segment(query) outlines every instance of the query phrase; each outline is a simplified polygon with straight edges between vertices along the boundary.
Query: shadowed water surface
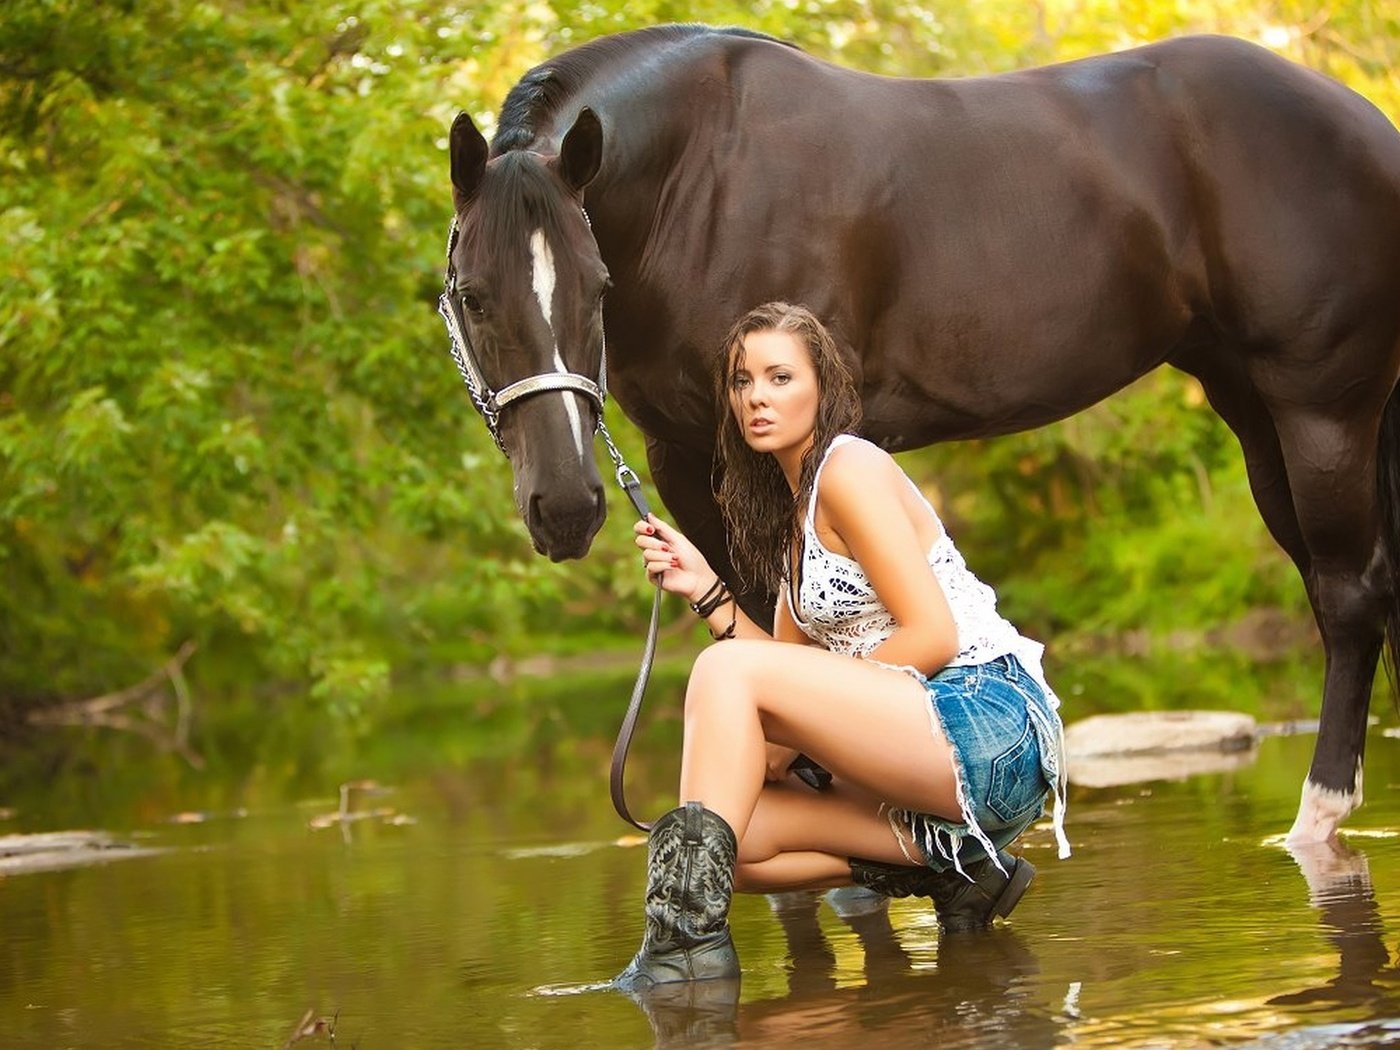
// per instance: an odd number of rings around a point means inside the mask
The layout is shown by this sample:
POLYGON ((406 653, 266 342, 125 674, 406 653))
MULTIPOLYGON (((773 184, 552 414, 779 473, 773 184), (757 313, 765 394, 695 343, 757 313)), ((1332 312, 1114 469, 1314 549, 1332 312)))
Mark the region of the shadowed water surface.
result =
MULTIPOLYGON (((1072 791, 1069 827, 1076 855, 1058 863, 1048 827, 1032 830, 1023 846, 1041 874, 1009 925, 984 935, 940 939, 929 908, 913 901, 846 918, 816 898, 739 897, 732 918, 744 971, 741 987, 681 986, 643 1003, 585 987, 623 967, 640 939, 644 851, 608 809, 605 739, 537 754, 454 757, 449 734, 396 768, 394 783, 360 784, 289 802, 244 785, 219 797, 227 805, 182 814, 180 790, 167 787, 86 813, 124 840, 163 852, 68 870, 0 876, 0 1047, 313 1047, 402 1048, 730 1046, 1155 1047, 1246 1045, 1290 1050, 1400 1044, 1400 975, 1392 956, 1400 931, 1400 742, 1375 731, 1367 757, 1368 799, 1341 851, 1294 857, 1275 841, 1290 824, 1312 737, 1268 738, 1244 768, 1177 781, 1072 791)), ((674 759, 674 733, 663 732, 638 760, 636 808, 660 810, 674 759)), ((0 832, 64 827, 83 807, 45 807, 36 792, 0 832)))

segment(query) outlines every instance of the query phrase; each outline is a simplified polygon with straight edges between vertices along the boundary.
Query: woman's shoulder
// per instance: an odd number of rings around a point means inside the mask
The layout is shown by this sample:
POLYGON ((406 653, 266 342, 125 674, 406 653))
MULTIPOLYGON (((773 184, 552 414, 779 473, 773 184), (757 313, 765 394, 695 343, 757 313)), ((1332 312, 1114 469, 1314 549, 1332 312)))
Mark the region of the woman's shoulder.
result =
POLYGON ((871 484, 895 480, 902 476, 902 471, 889 453, 867 440, 851 435, 840 435, 828 450, 818 482, 820 493, 824 496, 842 491, 868 488, 871 484))
POLYGON ((866 469, 873 467, 887 470, 892 467, 898 469, 896 462, 890 454, 869 440, 850 434, 841 434, 833 438, 826 455, 827 466, 833 469, 844 471, 866 469))

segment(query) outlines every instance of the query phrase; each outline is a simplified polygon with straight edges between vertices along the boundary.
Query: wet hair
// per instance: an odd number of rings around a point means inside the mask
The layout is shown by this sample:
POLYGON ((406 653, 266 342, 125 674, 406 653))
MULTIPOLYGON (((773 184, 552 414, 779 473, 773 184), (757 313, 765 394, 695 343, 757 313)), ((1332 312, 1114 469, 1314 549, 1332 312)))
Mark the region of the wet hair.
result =
POLYGON ((716 448, 716 468, 721 478, 714 493, 724 518, 731 556, 741 588, 776 591, 787 569, 790 548, 800 535, 802 517, 812 495, 816 469, 832 439, 839 434, 856 431, 861 421, 861 407, 853 375, 826 327, 808 308, 777 301, 755 307, 734 323, 721 348, 716 374, 719 421, 716 448), (731 407, 732 376, 744 363, 744 339, 750 334, 770 331, 790 334, 807 350, 818 382, 818 401, 812 444, 802 457, 797 492, 792 492, 775 456, 749 448, 731 407))

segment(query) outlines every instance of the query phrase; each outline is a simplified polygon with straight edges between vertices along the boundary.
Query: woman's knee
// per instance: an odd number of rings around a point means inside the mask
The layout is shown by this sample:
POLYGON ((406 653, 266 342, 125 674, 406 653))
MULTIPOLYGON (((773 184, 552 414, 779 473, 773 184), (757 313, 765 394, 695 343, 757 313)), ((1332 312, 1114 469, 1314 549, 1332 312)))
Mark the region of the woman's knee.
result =
POLYGON ((723 682, 747 681, 763 663, 765 656, 771 657, 773 653, 772 642, 742 639, 735 639, 706 647, 696 658, 691 673, 691 681, 706 683, 716 680, 723 682))
POLYGON ((693 666, 686 691, 686 715, 691 718, 701 710, 720 706, 728 711, 737 706, 752 706, 754 692, 753 683, 764 649, 772 644, 745 640, 733 640, 707 647, 700 653, 693 666))
POLYGON ((750 893, 759 892, 763 884, 757 876, 761 866, 756 863, 746 863, 741 860, 735 865, 733 890, 737 893, 750 893))

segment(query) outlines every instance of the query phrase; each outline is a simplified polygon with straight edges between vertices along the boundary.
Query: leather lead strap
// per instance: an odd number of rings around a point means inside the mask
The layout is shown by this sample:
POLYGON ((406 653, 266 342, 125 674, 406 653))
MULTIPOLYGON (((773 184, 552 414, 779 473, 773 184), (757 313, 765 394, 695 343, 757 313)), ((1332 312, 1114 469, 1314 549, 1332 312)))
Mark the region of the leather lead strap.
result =
MULTIPOLYGON (((610 774, 610 793, 615 810, 623 820, 644 832, 650 832, 651 823, 639 821, 631 815, 626 803, 624 789, 625 763, 653 664, 658 634, 662 592, 658 578, 655 588, 649 626, 637 679, 613 749, 610 774)), ((650 513, 650 508, 636 474, 619 465, 618 480, 633 506, 640 520, 646 520, 650 513)))
MULTIPOLYGON (((564 371, 544 373, 519 380, 496 392, 489 387, 476 361, 457 300, 456 273, 451 258, 459 232, 458 221, 455 215, 449 229, 444 286, 437 308, 447 329, 450 351, 474 405, 483 418, 498 447, 505 452, 498 426, 499 411, 517 400, 550 391, 571 392, 585 396, 597 407, 597 433, 601 434, 616 468, 616 478, 640 518, 645 520, 651 512, 636 473, 626 465, 604 422, 604 402, 606 398, 606 343, 604 338, 597 383, 581 375, 564 371)), ((624 795, 625 762, 652 667, 657 639, 662 591, 658 579, 643 657, 636 682, 613 750, 610 779, 611 796, 616 811, 626 822, 647 833, 652 825, 634 819, 627 807, 624 795)), ((585 211, 584 220, 592 228, 585 211)))
POLYGON ((610 793, 615 810, 623 820, 644 832, 650 832, 651 823, 639 821, 630 814, 624 795, 624 783, 625 763, 654 659, 658 632, 662 590, 658 582, 655 591, 649 627, 641 663, 629 704, 619 730, 612 754, 610 777, 610 793))

